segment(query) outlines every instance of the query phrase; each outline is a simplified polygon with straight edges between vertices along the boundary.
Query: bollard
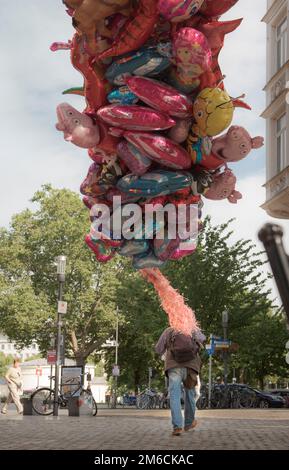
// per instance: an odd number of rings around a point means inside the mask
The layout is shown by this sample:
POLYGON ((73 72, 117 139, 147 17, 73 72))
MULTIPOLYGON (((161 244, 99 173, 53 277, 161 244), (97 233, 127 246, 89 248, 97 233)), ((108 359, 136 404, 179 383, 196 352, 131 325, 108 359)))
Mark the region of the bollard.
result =
POLYGON ((79 417, 80 414, 79 409, 79 397, 72 397, 68 398, 68 408, 69 416, 79 417))

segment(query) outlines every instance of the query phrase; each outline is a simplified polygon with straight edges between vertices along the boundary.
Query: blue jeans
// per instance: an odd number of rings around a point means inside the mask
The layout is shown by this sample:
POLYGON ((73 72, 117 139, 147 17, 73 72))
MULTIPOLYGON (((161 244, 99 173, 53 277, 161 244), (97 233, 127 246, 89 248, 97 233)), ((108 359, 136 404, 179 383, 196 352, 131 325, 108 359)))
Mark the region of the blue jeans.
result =
MULTIPOLYGON (((187 378, 187 368, 174 368, 168 370, 169 382, 170 404, 172 420, 172 424, 174 429, 183 427, 183 420, 181 404, 182 386, 183 381, 187 378)), ((184 426, 189 426, 193 423, 195 416, 195 411, 196 407, 195 402, 195 392, 194 388, 192 389, 185 389, 185 413, 184 426)))

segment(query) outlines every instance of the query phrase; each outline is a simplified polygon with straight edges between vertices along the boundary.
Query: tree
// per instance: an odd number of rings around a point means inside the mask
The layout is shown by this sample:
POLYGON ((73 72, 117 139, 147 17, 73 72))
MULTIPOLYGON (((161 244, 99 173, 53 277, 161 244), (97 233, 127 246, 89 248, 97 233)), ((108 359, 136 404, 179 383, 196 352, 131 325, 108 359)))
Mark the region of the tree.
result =
MULTIPOLYGON (((211 333, 219 336, 223 336, 222 325, 222 313, 226 308, 230 313, 229 332, 230 339, 239 344, 239 351, 233 355, 232 367, 236 367, 240 379, 252 382, 257 378, 262 388, 265 376, 277 371, 282 376, 286 375, 284 356, 286 332, 283 312, 276 310, 270 297, 270 292, 266 287, 266 282, 269 276, 266 270, 266 263, 252 242, 248 240, 242 240, 230 245, 230 221, 219 226, 212 226, 210 218, 206 218, 204 229, 200 236, 197 251, 193 256, 185 259, 180 263, 177 270, 170 264, 166 269, 166 273, 173 283, 183 294, 191 307, 195 309, 197 317, 208 338, 211 333)), ((222 360, 220 354, 217 358, 220 364, 222 360)))
POLYGON ((0 328, 21 347, 27 345, 36 340, 43 352, 49 347, 51 334, 55 334, 57 287, 54 259, 61 254, 65 254, 68 260, 65 290, 65 299, 68 303, 68 312, 65 319, 67 350, 76 359, 78 364, 84 364, 88 356, 100 348, 103 343, 112 333, 113 313, 115 309, 113 290, 114 280, 117 267, 113 262, 108 265, 102 265, 96 262, 93 255, 84 243, 84 237, 89 229, 89 220, 88 213, 77 194, 65 189, 59 191, 46 184, 31 200, 39 207, 34 211, 26 210, 14 216, 10 228, 0 230, 0 328))

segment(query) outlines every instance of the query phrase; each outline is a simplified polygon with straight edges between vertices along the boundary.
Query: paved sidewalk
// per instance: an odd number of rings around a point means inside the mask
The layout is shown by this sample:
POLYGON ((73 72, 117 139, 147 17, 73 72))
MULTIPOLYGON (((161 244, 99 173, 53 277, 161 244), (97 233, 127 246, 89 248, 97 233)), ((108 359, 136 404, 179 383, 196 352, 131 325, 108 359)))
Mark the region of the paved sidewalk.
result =
POLYGON ((57 449, 72 450, 87 449, 96 451, 109 449, 120 450, 134 449, 139 450, 201 450, 205 449, 226 450, 289 450, 289 410, 224 410, 198 411, 197 417, 199 424, 195 430, 184 434, 180 437, 172 437, 170 431, 170 413, 165 410, 140 411, 135 409, 129 410, 106 410, 102 409, 96 417, 68 417, 66 413, 62 411, 60 417, 18 416, 15 411, 0 416, 0 449, 39 449, 44 450, 57 449))

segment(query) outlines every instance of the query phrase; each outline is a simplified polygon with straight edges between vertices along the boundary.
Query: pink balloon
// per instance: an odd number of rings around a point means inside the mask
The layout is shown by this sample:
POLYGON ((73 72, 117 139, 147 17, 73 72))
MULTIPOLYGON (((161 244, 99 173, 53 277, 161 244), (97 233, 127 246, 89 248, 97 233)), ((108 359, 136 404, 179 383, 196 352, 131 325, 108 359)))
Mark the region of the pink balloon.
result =
POLYGON ((207 199, 216 200, 221 200, 228 199, 230 203, 236 204, 238 200, 242 199, 242 194, 235 190, 237 180, 233 172, 229 169, 227 167, 223 173, 218 173, 213 176, 213 183, 210 188, 204 195, 207 199))
POLYGON ((179 118, 186 118, 192 116, 193 112, 193 105, 191 99, 174 88, 162 82, 144 77, 140 77, 130 77, 125 80, 127 84, 133 93, 139 97, 143 102, 155 109, 179 118))
POLYGON ((166 167, 176 169, 187 169, 191 167, 192 162, 190 156, 182 146, 163 136, 159 135, 141 132, 138 133, 125 131, 123 135, 128 141, 144 152, 153 160, 166 167))
POLYGON ((126 165, 133 174, 140 176, 146 173, 150 167, 152 163, 150 159, 142 152, 137 148, 130 143, 129 144, 126 140, 122 140, 118 145, 117 151, 120 158, 126 165))
POLYGON ((156 130, 163 130, 168 129, 175 125, 175 121, 173 119, 158 111, 145 107, 133 105, 129 106, 119 105, 112 105, 101 108, 96 114, 104 121, 110 125, 129 130, 142 130, 147 131, 156 130))

